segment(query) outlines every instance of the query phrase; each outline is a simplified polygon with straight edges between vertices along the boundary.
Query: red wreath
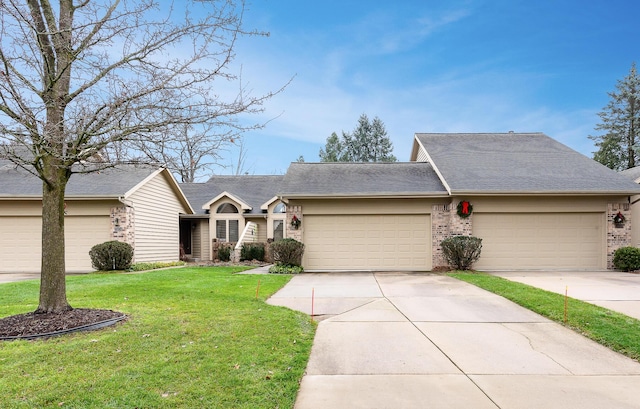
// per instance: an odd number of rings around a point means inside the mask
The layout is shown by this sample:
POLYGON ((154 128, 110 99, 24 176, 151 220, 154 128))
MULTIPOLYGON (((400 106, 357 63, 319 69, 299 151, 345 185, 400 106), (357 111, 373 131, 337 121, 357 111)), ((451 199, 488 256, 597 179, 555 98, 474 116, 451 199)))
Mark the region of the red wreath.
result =
POLYGON ((462 218, 466 218, 470 216, 473 211, 473 207, 471 203, 469 201, 463 200, 458 203, 457 210, 457 214, 462 218))

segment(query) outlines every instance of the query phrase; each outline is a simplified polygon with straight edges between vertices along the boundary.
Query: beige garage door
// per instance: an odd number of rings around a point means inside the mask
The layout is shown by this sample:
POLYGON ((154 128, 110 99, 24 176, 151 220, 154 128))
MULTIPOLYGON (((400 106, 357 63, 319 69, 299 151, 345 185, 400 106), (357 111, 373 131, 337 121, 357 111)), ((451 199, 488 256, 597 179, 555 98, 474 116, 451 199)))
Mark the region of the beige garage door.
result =
POLYGON ((562 214, 544 214, 540 213, 530 214, 477 214, 473 214, 473 235, 483 239, 483 246, 480 260, 476 263, 475 268, 503 270, 508 269, 601 269, 606 267, 605 250, 605 235, 603 231, 604 216, 600 213, 562 214))
MULTIPOLYGON (((39 272, 41 260, 41 217, 0 217, 0 258, 2 262, 0 266, 0 272, 39 272)), ((83 272, 92 271, 91 262, 88 253, 93 245, 109 240, 109 216, 92 216, 90 217, 66 217, 65 222, 66 264, 68 272, 83 272)))
POLYGON ((431 269, 431 247, 430 243, 431 233, 429 215, 333 215, 313 216, 304 216, 304 237, 305 247, 304 266, 306 270, 321 271, 343 270, 362 271, 370 270, 385 271, 399 270, 404 271, 427 271, 431 269))

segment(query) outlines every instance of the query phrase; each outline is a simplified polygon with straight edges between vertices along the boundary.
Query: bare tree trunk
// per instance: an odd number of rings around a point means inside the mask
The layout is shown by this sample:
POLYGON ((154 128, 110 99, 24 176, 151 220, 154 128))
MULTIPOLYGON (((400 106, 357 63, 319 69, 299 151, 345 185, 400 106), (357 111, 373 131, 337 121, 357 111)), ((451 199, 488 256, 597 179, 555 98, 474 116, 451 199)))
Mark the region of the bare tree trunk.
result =
POLYGON ((72 309, 66 298, 65 257, 64 214, 64 197, 66 185, 68 181, 68 171, 49 162, 44 170, 47 174, 48 183, 43 183, 42 236, 42 248, 41 279, 39 305, 35 313, 57 313, 67 311, 72 309))

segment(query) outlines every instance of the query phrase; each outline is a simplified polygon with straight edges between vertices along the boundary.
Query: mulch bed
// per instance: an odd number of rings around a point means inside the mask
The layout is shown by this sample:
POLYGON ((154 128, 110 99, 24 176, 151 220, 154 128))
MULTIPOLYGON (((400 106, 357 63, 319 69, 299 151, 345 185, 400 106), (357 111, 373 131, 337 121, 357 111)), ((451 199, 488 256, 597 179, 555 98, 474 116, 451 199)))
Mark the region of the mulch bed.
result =
POLYGON ((74 309, 69 311, 57 314, 50 313, 46 314, 37 314, 33 312, 11 316, 0 319, 0 338, 15 337, 25 337, 71 330, 82 327, 121 317, 125 317, 123 313, 111 310, 89 309, 74 309))

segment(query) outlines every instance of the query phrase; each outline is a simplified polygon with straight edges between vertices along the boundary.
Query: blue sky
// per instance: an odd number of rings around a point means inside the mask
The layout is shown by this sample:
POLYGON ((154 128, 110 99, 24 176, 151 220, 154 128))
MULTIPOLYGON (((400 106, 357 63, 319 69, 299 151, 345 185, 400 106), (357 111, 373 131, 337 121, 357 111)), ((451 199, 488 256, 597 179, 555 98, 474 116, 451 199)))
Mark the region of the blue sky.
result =
MULTIPOLYGON (((584 1, 517 0, 419 1, 355 1, 249 0, 245 16, 246 27, 270 32, 270 37, 247 37, 238 44, 236 63, 241 64, 244 84, 256 94, 277 89, 293 77, 287 88, 268 102, 264 114, 253 120, 270 121, 265 128, 244 134, 246 154, 244 170, 251 174, 280 174, 302 154, 307 162, 319 161, 318 152, 331 132, 352 131, 362 113, 382 119, 394 146, 394 154, 402 161, 408 160, 415 132, 543 132, 591 158, 594 147, 588 138, 599 120, 597 113, 605 106, 617 80, 628 74, 632 62, 640 59, 637 32, 640 3, 632 0, 584 1)), ((229 165, 237 161, 237 149, 231 149, 222 162, 229 165)), ((218 169, 215 173, 230 173, 231 169, 218 169)))

